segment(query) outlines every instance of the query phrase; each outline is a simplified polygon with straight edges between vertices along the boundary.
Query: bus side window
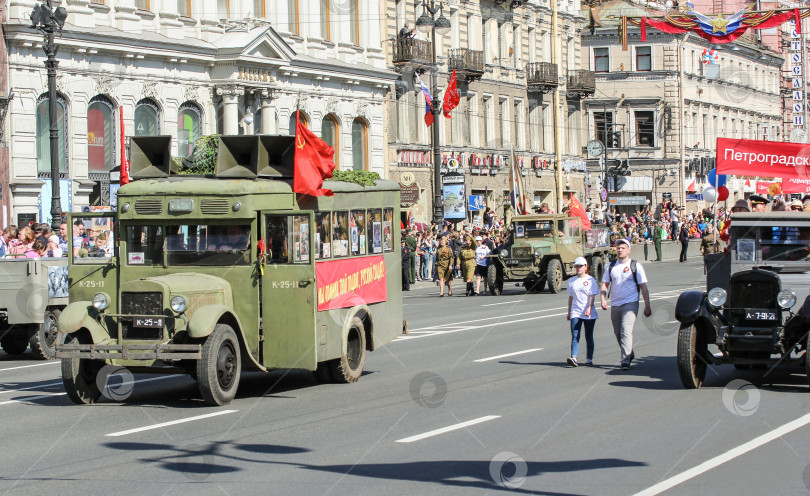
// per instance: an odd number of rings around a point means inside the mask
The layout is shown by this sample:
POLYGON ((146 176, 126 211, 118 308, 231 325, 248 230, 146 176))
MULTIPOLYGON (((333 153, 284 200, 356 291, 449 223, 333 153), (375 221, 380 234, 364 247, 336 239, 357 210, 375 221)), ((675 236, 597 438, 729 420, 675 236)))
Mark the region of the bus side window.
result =
POLYGON ((353 210, 350 212, 351 248, 351 253, 354 255, 366 255, 366 218, 364 210, 353 210))
POLYGON ((267 263, 280 264, 285 264, 289 262, 288 255, 288 230, 289 216, 285 215, 266 215, 266 229, 267 239, 265 245, 267 263))
POLYGON ((315 259, 327 259, 331 258, 331 237, 330 214, 329 212, 321 212, 315 214, 314 246, 315 259))
POLYGON ((393 250, 393 230, 395 226, 393 226, 393 208, 385 208, 384 211, 383 236, 383 240, 384 250, 388 252, 393 250))
POLYGON ((309 217, 304 215, 292 216, 293 224, 292 228, 294 255, 294 263, 308 262, 310 258, 310 230, 309 217))

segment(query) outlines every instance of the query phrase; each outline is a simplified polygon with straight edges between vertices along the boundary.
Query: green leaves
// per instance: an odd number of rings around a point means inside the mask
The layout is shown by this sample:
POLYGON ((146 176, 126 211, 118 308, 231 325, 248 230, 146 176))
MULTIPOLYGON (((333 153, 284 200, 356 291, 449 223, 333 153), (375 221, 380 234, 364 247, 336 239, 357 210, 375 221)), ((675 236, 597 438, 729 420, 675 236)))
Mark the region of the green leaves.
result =
POLYGON ((187 158, 173 157, 173 162, 177 167, 177 174, 200 175, 214 174, 217 158, 219 139, 220 135, 215 134, 200 137, 195 143, 195 148, 191 155, 187 158))
POLYGON ((360 185, 364 187, 375 185, 376 180, 380 179, 379 173, 363 170, 334 170, 332 180, 352 183, 360 185))

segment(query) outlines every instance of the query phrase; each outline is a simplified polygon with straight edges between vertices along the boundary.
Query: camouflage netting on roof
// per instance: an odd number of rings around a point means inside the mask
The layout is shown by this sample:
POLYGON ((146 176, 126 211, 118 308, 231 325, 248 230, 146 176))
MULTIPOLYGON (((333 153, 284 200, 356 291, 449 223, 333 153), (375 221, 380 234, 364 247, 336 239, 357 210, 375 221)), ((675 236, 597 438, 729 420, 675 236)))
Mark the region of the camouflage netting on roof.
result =
POLYGON ((173 157, 172 172, 180 174, 202 174, 200 175, 214 174, 216 165, 219 141, 220 134, 201 136, 195 143, 194 150, 190 156, 185 158, 177 157, 173 157))

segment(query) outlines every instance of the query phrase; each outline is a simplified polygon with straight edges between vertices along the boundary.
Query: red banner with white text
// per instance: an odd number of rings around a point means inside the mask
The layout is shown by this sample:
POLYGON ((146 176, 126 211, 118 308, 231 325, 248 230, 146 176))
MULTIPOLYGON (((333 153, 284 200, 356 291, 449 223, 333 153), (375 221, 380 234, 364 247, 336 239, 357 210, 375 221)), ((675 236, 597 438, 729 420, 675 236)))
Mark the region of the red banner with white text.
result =
POLYGON ((738 139, 718 138, 716 164, 717 174, 753 176, 778 177, 786 180, 789 178, 810 179, 810 145, 784 142, 738 139))
POLYGON ((317 295, 317 311, 351 307, 356 305, 376 303, 387 300, 386 273, 383 255, 376 256, 319 262, 315 264, 317 295))
POLYGON ((762 181, 757 181, 756 186, 756 195, 771 195, 772 186, 778 183, 762 181))
POLYGON ((810 179, 806 178, 789 178, 782 181, 782 192, 787 194, 794 193, 810 193, 810 179))

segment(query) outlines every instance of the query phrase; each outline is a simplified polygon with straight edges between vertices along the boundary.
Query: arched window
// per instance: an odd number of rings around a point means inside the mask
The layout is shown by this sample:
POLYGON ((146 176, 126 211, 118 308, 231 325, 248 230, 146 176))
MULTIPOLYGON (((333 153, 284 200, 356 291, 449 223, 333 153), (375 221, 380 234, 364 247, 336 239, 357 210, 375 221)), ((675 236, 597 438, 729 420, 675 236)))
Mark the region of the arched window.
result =
POLYGON ((134 136, 155 136, 160 134, 160 110, 157 104, 150 99, 142 99, 136 105, 134 113, 134 136))
MULTIPOLYGON (((49 108, 49 100, 46 93, 38 99, 36 114, 36 139, 37 169, 38 175, 43 176, 50 177, 51 170, 50 149, 50 131, 49 108)), ((66 138, 67 123, 66 102, 62 95, 57 95, 57 104, 58 148, 62 152, 58 154, 59 158, 59 168, 60 174, 67 174, 67 164, 68 150, 66 138)))
POLYGON ((199 106, 192 102, 185 102, 180 106, 178 114, 178 126, 177 130, 178 136, 178 155, 182 157, 189 157, 193 151, 195 143, 201 136, 202 114, 199 106))
MULTIPOLYGON (((289 134, 294 137, 296 128, 296 111, 293 111, 290 116, 289 125, 289 134)), ((300 110, 300 120, 303 125, 308 128, 309 126, 309 119, 306 113, 300 110)))
POLYGON ((88 107, 87 119, 88 165, 89 174, 107 172, 115 168, 115 129, 113 115, 114 104, 106 97, 100 95, 92 98, 88 107))
POLYGON ((328 114, 323 118, 321 130, 321 136, 324 141, 334 148, 335 152, 333 159, 335 163, 339 165, 338 159, 339 155, 339 126, 336 118, 332 114, 328 114))
POLYGON ((367 138, 367 127, 364 121, 359 118, 355 118, 352 123, 352 166, 353 170, 368 170, 367 138))

